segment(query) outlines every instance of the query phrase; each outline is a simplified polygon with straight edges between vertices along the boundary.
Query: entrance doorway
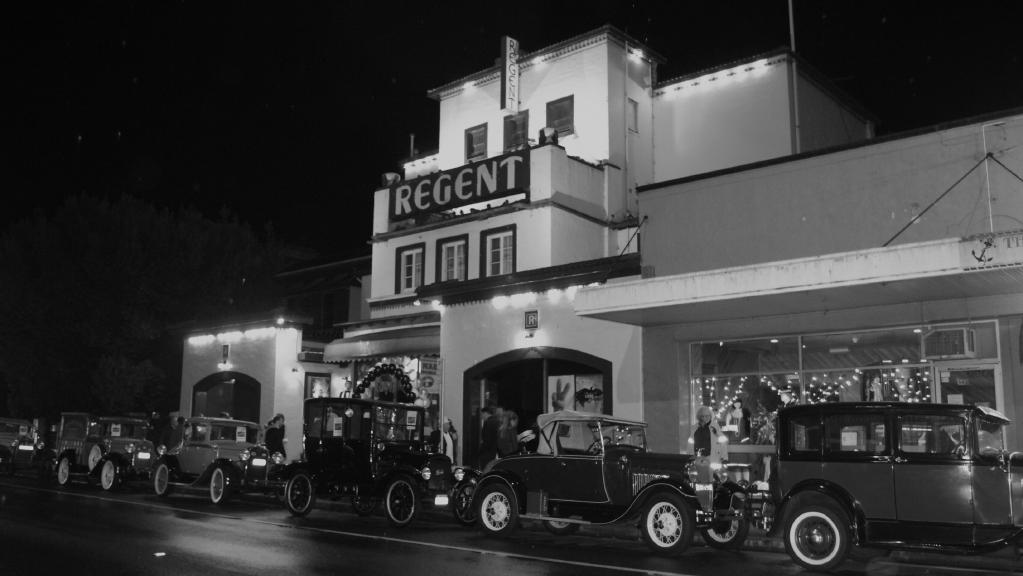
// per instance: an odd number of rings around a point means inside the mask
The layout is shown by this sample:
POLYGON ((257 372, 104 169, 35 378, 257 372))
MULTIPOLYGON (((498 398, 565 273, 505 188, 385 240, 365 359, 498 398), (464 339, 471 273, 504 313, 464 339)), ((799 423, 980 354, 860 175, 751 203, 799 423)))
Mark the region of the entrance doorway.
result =
POLYGON ((519 422, 518 431, 523 431, 534 424, 539 414, 560 409, 576 410, 612 414, 612 397, 611 362, 595 356, 574 350, 554 347, 535 347, 510 351, 492 357, 472 367, 464 373, 463 440, 463 455, 467 464, 476 466, 482 428, 481 409, 487 406, 500 406, 517 414, 519 422))
POLYGON ((210 375, 198 382, 193 389, 192 416, 206 415, 214 417, 226 412, 236 419, 260 423, 260 403, 261 387, 258 381, 249 376, 238 372, 229 371, 210 375))

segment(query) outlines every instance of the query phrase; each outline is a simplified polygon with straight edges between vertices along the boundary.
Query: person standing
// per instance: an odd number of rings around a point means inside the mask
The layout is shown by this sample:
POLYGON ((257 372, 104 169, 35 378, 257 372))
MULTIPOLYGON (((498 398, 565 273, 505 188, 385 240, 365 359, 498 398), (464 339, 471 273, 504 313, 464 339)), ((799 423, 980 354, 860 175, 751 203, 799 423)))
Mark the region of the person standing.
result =
POLYGON ((724 463, 728 459, 727 448, 727 437, 723 435, 714 418, 712 409, 707 406, 701 406, 697 411, 697 426, 689 437, 688 442, 697 457, 704 456, 710 458, 711 463, 724 463))
POLYGON ((518 416, 513 410, 504 410, 498 441, 498 456, 505 457, 518 452, 518 416))
POLYGON ((456 464, 456 459, 458 452, 457 448, 458 434, 450 418, 445 418, 442 427, 442 431, 440 437, 441 452, 451 460, 452 464, 456 464))
POLYGON ((265 445, 271 455, 276 452, 281 453, 286 459, 286 451, 284 445, 284 431, 285 419, 283 414, 277 413, 268 423, 264 438, 265 445))
POLYGON ((491 415, 484 421, 481 432, 481 442, 479 450, 479 469, 485 469, 490 462, 497 459, 499 452, 499 441, 503 418, 503 409, 499 406, 494 406, 490 409, 491 415))

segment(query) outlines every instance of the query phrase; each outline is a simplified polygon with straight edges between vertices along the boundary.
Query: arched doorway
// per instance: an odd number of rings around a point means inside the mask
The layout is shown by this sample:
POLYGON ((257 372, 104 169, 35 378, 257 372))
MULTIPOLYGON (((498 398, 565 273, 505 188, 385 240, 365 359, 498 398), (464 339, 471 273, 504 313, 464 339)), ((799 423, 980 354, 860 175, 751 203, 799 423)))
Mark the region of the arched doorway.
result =
POLYGON ((237 419, 259 423, 260 413, 261 384, 250 376, 237 372, 227 371, 210 375, 196 383, 193 388, 192 415, 216 416, 225 411, 237 419))
POLYGON ((612 414, 612 365, 610 361, 576 350, 553 347, 535 347, 515 350, 496 355, 469 368, 463 375, 463 454, 467 464, 476 465, 482 422, 480 416, 481 408, 487 405, 498 405, 515 411, 519 418, 519 431, 524 430, 535 422, 538 414, 561 408, 612 414))

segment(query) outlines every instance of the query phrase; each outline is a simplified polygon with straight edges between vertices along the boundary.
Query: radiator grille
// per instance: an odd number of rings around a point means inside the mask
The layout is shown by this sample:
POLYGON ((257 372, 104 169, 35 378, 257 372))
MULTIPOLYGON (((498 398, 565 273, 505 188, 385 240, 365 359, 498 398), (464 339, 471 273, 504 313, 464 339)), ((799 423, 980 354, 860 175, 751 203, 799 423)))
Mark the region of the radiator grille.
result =
POLYGON ((651 482, 658 479, 668 478, 668 475, 664 474, 640 473, 634 473, 632 476, 632 493, 634 497, 637 494, 647 485, 651 482))

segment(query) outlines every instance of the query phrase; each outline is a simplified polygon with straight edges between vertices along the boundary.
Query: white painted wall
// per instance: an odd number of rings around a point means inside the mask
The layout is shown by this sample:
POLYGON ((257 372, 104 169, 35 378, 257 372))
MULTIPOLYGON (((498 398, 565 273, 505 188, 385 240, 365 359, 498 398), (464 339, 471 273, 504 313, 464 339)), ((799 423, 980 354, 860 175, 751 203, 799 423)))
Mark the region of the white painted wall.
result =
POLYGON ((733 77, 725 71, 714 75, 715 81, 703 76, 695 87, 692 81, 677 83, 658 89, 664 93, 654 100, 654 181, 664 181, 786 155, 792 153, 792 128, 790 111, 788 70, 783 57, 756 62, 750 72, 741 67, 733 77))
POLYGON ((468 369, 493 356, 513 350, 539 346, 552 346, 573 349, 602 358, 612 363, 613 410, 615 415, 639 420, 643 419, 640 352, 642 347, 641 329, 621 324, 579 317, 574 314, 570 297, 566 294, 557 302, 552 302, 546 294, 539 294, 528 308, 539 310, 541 327, 532 338, 524 338, 523 321, 524 307, 509 306, 498 311, 489 301, 445 307, 442 312, 441 353, 444 363, 443 378, 442 417, 452 417, 457 429, 464 430, 463 413, 463 375, 468 369))

